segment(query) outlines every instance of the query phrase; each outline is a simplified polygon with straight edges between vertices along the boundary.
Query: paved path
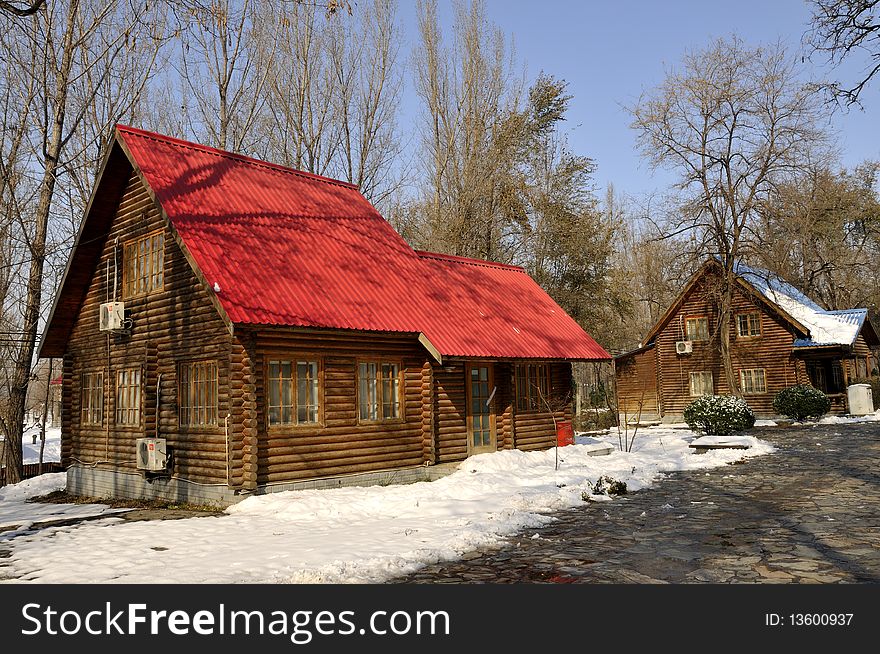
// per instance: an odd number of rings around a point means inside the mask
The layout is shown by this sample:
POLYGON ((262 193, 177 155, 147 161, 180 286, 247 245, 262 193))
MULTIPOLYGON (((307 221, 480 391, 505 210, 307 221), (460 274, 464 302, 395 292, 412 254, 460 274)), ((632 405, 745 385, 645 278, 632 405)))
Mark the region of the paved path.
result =
POLYGON ((606 503, 591 504, 555 514, 560 519, 546 527, 514 537, 497 550, 468 555, 467 560, 432 565, 396 582, 437 583, 487 582, 616 583, 651 583, 734 582, 787 583, 880 582, 880 423, 866 423, 755 430, 757 435, 776 444, 778 453, 715 469, 674 474, 650 488, 606 503))

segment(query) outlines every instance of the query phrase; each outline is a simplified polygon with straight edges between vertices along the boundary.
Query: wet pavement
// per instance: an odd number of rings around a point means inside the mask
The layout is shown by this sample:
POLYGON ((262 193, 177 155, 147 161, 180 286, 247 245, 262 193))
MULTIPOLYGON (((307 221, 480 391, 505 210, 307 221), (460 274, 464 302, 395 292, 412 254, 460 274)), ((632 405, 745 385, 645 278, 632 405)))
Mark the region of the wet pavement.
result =
POLYGON ((777 453, 709 470, 674 473, 648 489, 617 498, 613 502, 593 503, 553 514, 559 519, 545 527, 519 534, 493 550, 468 554, 464 560, 434 564, 390 583, 831 583, 880 583, 880 422, 756 429, 752 433, 777 445, 777 453))

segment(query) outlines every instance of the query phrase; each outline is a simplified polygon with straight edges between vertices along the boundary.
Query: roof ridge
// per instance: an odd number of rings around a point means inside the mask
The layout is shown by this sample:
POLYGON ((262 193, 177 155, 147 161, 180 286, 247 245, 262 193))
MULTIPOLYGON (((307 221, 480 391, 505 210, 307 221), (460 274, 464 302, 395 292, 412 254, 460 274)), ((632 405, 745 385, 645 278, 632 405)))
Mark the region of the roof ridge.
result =
POLYGON ((421 250, 415 250, 416 254, 421 258, 431 258, 439 260, 444 260, 452 262, 478 266, 513 270, 525 273, 525 269, 520 266, 485 260, 446 254, 421 250))
POLYGON ((117 124, 115 128, 119 131, 185 148, 230 159, 276 171, 359 191, 358 185, 352 183, 289 167, 225 150, 141 129, 126 125, 117 124))

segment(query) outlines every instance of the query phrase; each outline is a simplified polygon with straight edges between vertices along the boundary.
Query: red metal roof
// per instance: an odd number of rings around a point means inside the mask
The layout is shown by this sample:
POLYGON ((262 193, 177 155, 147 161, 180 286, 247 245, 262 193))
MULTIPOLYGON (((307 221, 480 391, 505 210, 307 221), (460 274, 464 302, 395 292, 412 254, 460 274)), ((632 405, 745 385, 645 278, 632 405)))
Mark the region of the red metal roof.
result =
POLYGON ((229 319, 236 324, 286 325, 424 334, 443 356, 602 359, 610 358, 522 269, 504 265, 414 251, 353 185, 128 127, 118 126, 118 135, 211 287, 219 287, 218 298, 229 319))
POLYGON ((445 355, 472 357, 602 359, 609 358, 608 354, 520 267, 427 252, 417 251, 434 282, 426 291, 436 306, 446 308, 425 332, 433 344, 445 355))

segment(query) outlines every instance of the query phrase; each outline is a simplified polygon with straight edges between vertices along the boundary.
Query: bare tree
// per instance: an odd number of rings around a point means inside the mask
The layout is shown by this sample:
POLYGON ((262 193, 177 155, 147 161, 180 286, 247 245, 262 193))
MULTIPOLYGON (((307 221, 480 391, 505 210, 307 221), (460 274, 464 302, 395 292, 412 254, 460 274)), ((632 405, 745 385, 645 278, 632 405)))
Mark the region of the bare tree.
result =
POLYGON ((190 133, 199 140, 221 149, 247 153, 255 147, 252 130, 265 101, 263 90, 275 49, 271 38, 275 31, 274 26, 262 31, 262 37, 271 39, 260 48, 256 47, 255 24, 259 19, 261 6, 259 0, 204 0, 186 3, 177 15, 182 24, 180 46, 179 73, 186 86, 190 103, 184 107, 190 133))
POLYGON ((19 17, 25 17, 30 16, 38 12, 45 4, 46 0, 33 0, 30 2, 16 2, 12 0, 0 0, 0 12, 4 12, 19 17))
POLYGON ((850 171, 834 171, 829 163, 819 162, 809 166, 792 182, 779 185, 759 209, 764 246, 754 256, 761 265, 785 278, 829 309, 843 309, 866 306, 876 311, 880 306, 880 292, 875 281, 880 277, 880 197, 877 186, 880 163, 867 162, 850 171))
POLYGON ((401 149, 396 130, 402 79, 398 55, 399 32, 395 21, 396 3, 392 0, 371 0, 360 4, 350 16, 323 11, 323 5, 302 2, 278 4, 268 10, 258 28, 258 38, 278 53, 276 57, 266 60, 271 68, 265 85, 266 109, 257 128, 263 157, 293 167, 354 182, 373 203, 383 203, 399 186, 400 175, 395 174, 401 149), (279 33, 274 39, 260 36, 275 26, 279 33))
POLYGON ((868 63, 864 69, 860 79, 851 84, 843 85, 839 82, 831 85, 830 90, 836 98, 844 101, 848 104, 858 103, 861 94, 866 86, 880 71, 880 16, 877 11, 880 0, 809 0, 813 7, 811 22, 811 30, 806 37, 808 44, 814 51, 826 54, 834 64, 838 64, 861 53, 868 58, 868 63))
MULTIPOLYGON (((148 42, 150 3, 146 0, 135 2, 110 1, 99 5, 73 0, 57 0, 29 18, 26 30, 18 30, 5 53, 4 61, 8 69, 23 79, 32 79, 34 89, 27 124, 27 140, 30 150, 29 172, 35 183, 34 199, 27 212, 17 216, 18 236, 25 245, 26 262, 20 309, 20 338, 14 354, 9 383, 7 411, 0 418, 0 425, 6 435, 7 479, 15 482, 21 474, 21 440, 26 402, 38 329, 46 290, 45 267, 48 253, 47 246, 53 213, 58 205, 56 190, 69 162, 71 143, 80 131, 94 101, 106 88, 104 82, 113 76, 117 62, 138 43, 148 42)), ((116 78, 115 90, 128 82, 116 78)))
POLYGON ((427 181, 422 194, 427 216, 420 245, 461 255, 505 260, 510 256, 507 248, 501 245, 508 185, 518 161, 516 149, 522 142, 521 84, 512 76, 513 53, 502 32, 488 22, 483 1, 474 0, 468 4, 455 3, 454 45, 450 48, 444 44, 437 17, 436 1, 428 0, 419 4, 420 43, 415 55, 416 87, 424 105, 425 127, 423 141, 422 167, 427 181))
POLYGON ((748 250, 757 206, 775 185, 798 169, 801 156, 823 138, 816 124, 820 111, 815 88, 799 82, 797 69, 781 45, 749 48, 737 37, 713 41, 706 49, 686 54, 679 70, 670 71, 660 85, 643 96, 631 110, 641 150, 653 167, 668 167, 680 174, 677 188, 681 195, 680 215, 667 226, 667 237, 687 232, 696 236, 701 251, 718 258, 722 272, 718 284, 716 341, 720 348, 727 382, 732 393, 740 392, 730 357, 731 314, 737 262, 748 250))

